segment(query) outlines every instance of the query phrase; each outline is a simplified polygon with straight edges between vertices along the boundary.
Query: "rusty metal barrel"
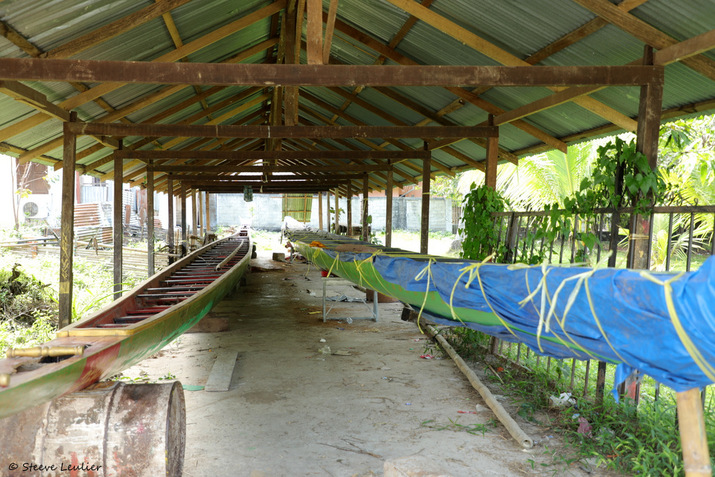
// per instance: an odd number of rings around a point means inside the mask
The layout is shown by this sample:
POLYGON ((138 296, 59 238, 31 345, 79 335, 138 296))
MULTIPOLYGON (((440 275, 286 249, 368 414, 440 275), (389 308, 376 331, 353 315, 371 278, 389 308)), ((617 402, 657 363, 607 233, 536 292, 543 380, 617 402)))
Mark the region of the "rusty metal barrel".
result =
POLYGON ((85 390, 64 396, 0 421, 0 475, 19 476, 91 476, 96 477, 128 475, 133 476, 181 476, 183 467, 185 440, 185 403, 181 383, 143 384, 129 384, 113 382, 99 384, 85 390))

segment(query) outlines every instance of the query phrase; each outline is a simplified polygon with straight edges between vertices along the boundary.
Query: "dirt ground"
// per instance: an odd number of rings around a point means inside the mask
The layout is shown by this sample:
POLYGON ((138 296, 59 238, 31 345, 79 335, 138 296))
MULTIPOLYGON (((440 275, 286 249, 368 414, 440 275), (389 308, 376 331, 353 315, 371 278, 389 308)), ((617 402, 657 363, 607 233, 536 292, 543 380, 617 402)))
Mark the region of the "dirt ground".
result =
MULTIPOLYGON (((364 303, 338 303, 330 315, 356 318, 322 321, 322 283, 319 271, 305 263, 279 264, 262 256, 253 264, 258 268, 247 276, 247 283, 216 306, 209 316, 229 318, 229 332, 185 334, 157 355, 124 372, 124 377, 153 380, 178 379, 185 386, 187 427, 184 475, 188 477, 219 476, 382 476, 385 461, 418 455, 449 476, 604 475, 581 464, 565 464, 561 440, 548 429, 514 417, 538 444, 526 451, 511 437, 449 358, 443 358, 433 343, 420 333, 415 323, 400 321, 401 303, 380 303, 379 320, 357 319, 371 314, 364 303), (201 389, 220 350, 236 350, 239 356, 228 392, 207 392, 201 389), (420 357, 424 354, 438 355, 433 360, 420 357)), ((361 292, 347 287, 344 295, 359 297, 361 292)), ((506 397, 498 397, 509 410, 516 410, 506 397)))

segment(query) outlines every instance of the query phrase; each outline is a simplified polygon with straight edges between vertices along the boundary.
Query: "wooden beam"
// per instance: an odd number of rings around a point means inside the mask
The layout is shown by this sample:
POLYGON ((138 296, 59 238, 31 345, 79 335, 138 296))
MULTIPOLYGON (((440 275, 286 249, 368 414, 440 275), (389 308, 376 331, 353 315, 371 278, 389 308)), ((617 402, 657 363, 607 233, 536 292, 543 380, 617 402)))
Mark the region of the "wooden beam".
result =
MULTIPOLYGON (((337 22, 337 26, 341 32, 364 44, 396 62, 403 65, 418 65, 417 62, 395 51, 390 47, 383 44, 342 22, 337 22)), ((464 89, 456 87, 447 87, 446 89, 456 95, 459 98, 446 107, 437 112, 436 115, 443 116, 455 108, 462 107, 468 102, 492 114, 498 114, 505 111, 481 98, 476 94, 464 89)), ((523 130, 529 134, 559 150, 566 151, 566 144, 525 121, 515 121, 513 125, 523 130)), ((503 159, 511 160, 504 156, 503 159)), ((516 158, 512 162, 517 163, 516 158)), ((503 149, 502 152, 508 152, 503 149)))
POLYGON ((20 102, 24 103, 37 110, 62 121, 68 121, 70 113, 64 109, 59 107, 47 99, 45 95, 28 86, 15 81, 0 81, 0 92, 5 94, 20 102))
POLYGON ((30 42, 22 35, 4 21, 0 21, 0 34, 12 43, 21 49, 30 56, 37 57, 41 55, 43 52, 30 42))
MULTIPOLYGON (((58 329, 62 329, 71 323, 72 315, 73 275, 74 222, 75 202, 75 171, 76 135, 67 126, 71 122, 65 122, 63 130, 64 140, 63 159, 66 163, 62 179, 62 204, 60 242, 60 266, 59 291, 58 329)), ((70 121, 76 121, 77 115, 75 111, 70 116, 70 121)))
MULTIPOLYGON (((282 10, 285 6, 285 0, 277 0, 270 4, 214 31, 165 54, 149 62, 141 62, 146 65, 154 65, 161 64, 168 66, 186 56, 197 51, 282 10)), ((121 87, 126 83, 121 80, 112 81, 112 82, 96 86, 84 92, 67 99, 59 105, 66 109, 73 109, 121 87)), ((48 63, 71 61, 58 59, 48 63)), ((174 66, 188 66, 188 64, 174 64, 174 66)), ((188 82, 182 84, 208 84, 188 82)), ((71 81, 71 77, 60 81, 71 81)), ((78 81, 89 81, 88 77, 78 81)), ((80 73, 77 77, 83 77, 80 73)))
MULTIPOLYGON (((292 86, 505 86, 639 86, 644 84, 663 82, 664 74, 662 67, 654 66, 504 66, 457 66, 451 65, 389 66, 356 65, 248 64, 140 62, 84 60, 55 60, 51 62, 32 58, 0 58, 0 79, 10 80, 99 82, 113 85, 118 83, 171 84, 270 86, 277 84, 292 86)), ((59 104, 66 109, 68 100, 59 104)), ((101 85, 88 91, 99 89, 101 85)))
POLYGON ((323 41, 322 0, 307 0, 306 6, 307 16, 306 30, 307 44, 306 52, 308 64, 323 64, 323 41))
POLYGON ((298 127, 288 126, 264 126, 200 125, 126 124, 70 123, 71 131, 78 135, 100 135, 124 137, 129 136, 174 137, 208 137, 217 138, 221 137, 264 138, 278 137, 283 138, 421 138, 444 137, 491 137, 499 133, 497 129, 489 127, 459 126, 305 126, 298 127))
MULTIPOLYGON (((361 172, 384 171, 389 169, 389 165, 374 165, 370 164, 358 165, 351 165, 345 164, 343 165, 313 166, 312 165, 300 166, 271 166, 267 169, 272 172, 288 173, 293 172, 333 173, 348 172, 361 172)), ((256 166, 223 166, 225 165, 214 166, 172 165, 163 165, 159 166, 155 166, 154 170, 158 172, 178 172, 214 173, 220 172, 229 173, 253 173, 260 174, 266 170, 265 166, 260 165, 256 166)), ((220 176, 223 177, 232 177, 230 176, 220 176)))
POLYGON ((666 65, 677 61, 681 61, 692 56, 700 54, 715 48, 715 29, 702 34, 664 48, 655 53, 654 64, 659 65, 666 65))
POLYGON ((241 150, 208 150, 204 151, 184 150, 131 150, 127 149, 113 153, 121 159, 195 159, 199 160, 212 159, 220 159, 224 161, 267 160, 331 159, 370 160, 392 159, 396 160, 407 159, 422 159, 430 156, 429 151, 416 150, 408 151, 380 150, 291 150, 271 151, 241 150))
MULTIPOLYGON (((675 45, 678 41, 654 27, 631 14, 618 8, 608 0, 574 0, 575 2, 648 45, 658 49, 663 49, 675 45)), ((711 80, 715 80, 715 61, 709 58, 700 55, 684 58, 681 62, 711 80)))
POLYGON ((329 64, 331 46, 334 33, 336 17, 337 14, 338 0, 330 0, 325 29, 325 34, 323 43, 322 62, 324 64, 329 64))
POLYGON ((116 21, 112 22, 49 51, 40 56, 50 59, 65 58, 75 55, 86 49, 113 38, 153 19, 158 17, 171 10, 189 2, 191 0, 164 0, 148 6, 123 17, 116 21))
MULTIPOLYGON (((495 60, 502 64, 513 66, 531 66, 530 64, 518 57, 485 40, 467 29, 411 0, 386 0, 391 3, 466 45, 495 60)), ((623 114, 590 97, 577 97, 574 102, 588 110, 628 130, 635 131, 636 123, 623 114)), ((572 83, 568 86, 584 86, 585 84, 572 83)), ((559 85, 543 85, 553 87, 559 85)), ((486 83, 480 86, 487 86, 486 83)))

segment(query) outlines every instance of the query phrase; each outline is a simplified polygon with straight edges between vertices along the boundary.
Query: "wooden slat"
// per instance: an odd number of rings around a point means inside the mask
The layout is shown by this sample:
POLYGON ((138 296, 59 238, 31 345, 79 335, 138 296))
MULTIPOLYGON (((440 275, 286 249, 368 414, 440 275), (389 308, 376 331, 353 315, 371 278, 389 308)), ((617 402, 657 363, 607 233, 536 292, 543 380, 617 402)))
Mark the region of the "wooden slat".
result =
POLYGON ((224 392, 229 390, 234 370, 238 356, 238 352, 231 350, 220 350, 213 365, 205 386, 204 390, 208 392, 224 392))

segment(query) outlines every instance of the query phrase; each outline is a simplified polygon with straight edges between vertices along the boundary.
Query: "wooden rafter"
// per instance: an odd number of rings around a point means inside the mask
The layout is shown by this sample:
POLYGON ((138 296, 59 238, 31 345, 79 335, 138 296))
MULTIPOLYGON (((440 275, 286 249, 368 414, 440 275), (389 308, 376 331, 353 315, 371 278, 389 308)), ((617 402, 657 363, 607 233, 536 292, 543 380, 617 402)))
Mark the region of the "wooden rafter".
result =
MULTIPOLYGON (((675 45, 678 41, 666 34, 631 14, 619 9, 607 0, 572 0, 580 5, 647 44, 658 49, 663 49, 675 45)), ((698 55, 682 59, 681 62, 711 80, 715 80, 715 60, 698 55)))
MULTIPOLYGON (((386 0, 390 3, 415 16, 457 40, 502 64, 512 66, 532 66, 523 60, 482 38, 452 21, 430 10, 411 0, 386 0)), ((617 124, 627 130, 634 131, 636 127, 635 121, 619 112, 589 97, 576 97, 573 102, 613 123, 617 124)), ((570 86, 579 86, 572 82, 570 86)))

